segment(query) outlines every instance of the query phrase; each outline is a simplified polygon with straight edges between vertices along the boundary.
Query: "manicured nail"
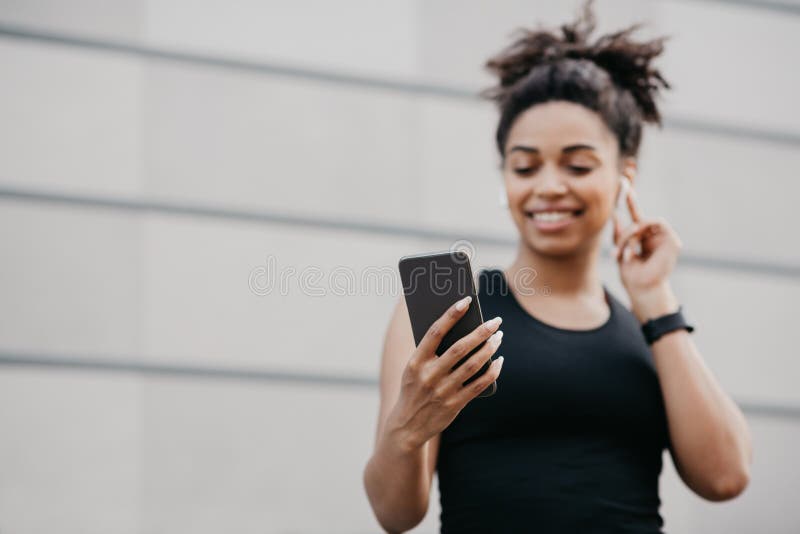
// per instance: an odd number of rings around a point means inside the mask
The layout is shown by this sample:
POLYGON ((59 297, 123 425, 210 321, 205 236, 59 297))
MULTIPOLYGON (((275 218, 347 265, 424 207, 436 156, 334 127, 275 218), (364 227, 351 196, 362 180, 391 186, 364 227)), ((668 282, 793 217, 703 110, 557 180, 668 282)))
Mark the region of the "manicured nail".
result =
POLYGON ((467 296, 458 301, 456 305, 456 309, 459 311, 463 311, 469 304, 471 301, 471 296, 467 296))
POLYGON ((488 321, 486 321, 485 325, 489 328, 493 328, 498 325, 502 322, 502 318, 499 316, 497 316, 492 319, 488 321))
POLYGON ((502 340, 503 334, 502 330, 499 330, 493 334, 489 339, 490 344, 494 347, 498 346, 502 340))
POLYGON ((496 360, 498 363, 498 370, 501 369, 503 364, 504 358, 503 356, 499 356, 496 360))

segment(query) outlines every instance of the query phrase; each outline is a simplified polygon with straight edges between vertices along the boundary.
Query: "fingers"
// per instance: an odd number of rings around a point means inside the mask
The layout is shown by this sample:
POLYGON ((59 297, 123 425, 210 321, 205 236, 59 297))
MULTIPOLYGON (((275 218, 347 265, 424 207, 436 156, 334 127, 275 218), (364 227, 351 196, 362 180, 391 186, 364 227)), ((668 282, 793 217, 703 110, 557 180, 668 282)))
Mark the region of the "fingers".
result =
POLYGON ((675 230, 665 219, 659 217, 660 227, 661 229, 665 230, 667 234, 674 243, 677 249, 680 249, 684 246, 679 236, 675 230))
POLYGON ((487 371, 481 376, 475 380, 457 390, 453 397, 456 405, 462 407, 480 394, 498 378, 503 364, 503 357, 501 356, 494 360, 487 371))
POLYGON ((635 256, 644 257, 644 250, 641 241, 638 236, 634 236, 629 239, 625 247, 622 249, 620 258, 622 262, 628 262, 635 256))
POLYGON ((474 348, 478 346, 497 331, 502 320, 499 316, 485 322, 476 328, 471 332, 454 343, 445 353, 441 355, 437 364, 438 368, 438 374, 445 375, 460 361, 473 351, 474 348))
POLYGON ((619 261, 628 261, 633 253, 646 258, 659 244, 665 241, 661 238, 666 236, 666 241, 678 249, 682 248, 682 244, 680 239, 664 218, 660 217, 655 219, 643 220, 632 224, 621 232, 616 246, 613 252, 615 258, 619 261))
POLYGON ((417 353, 427 355, 434 354, 442 339, 457 321, 461 319, 471 302, 471 295, 461 299, 449 307, 448 310, 433 323, 421 340, 417 349, 417 353))
POLYGON ((640 222, 634 222, 625 229, 621 231, 616 242, 616 246, 613 251, 613 254, 616 260, 620 260, 630 240, 639 234, 643 231, 644 225, 640 222))
POLYGON ((626 198, 627 203, 631 217, 633 222, 639 222, 643 220, 642 212, 638 205, 638 201, 636 199, 636 194, 633 188, 629 188, 626 198))
POLYGON ((486 343, 477 351, 473 354, 451 373, 450 379, 455 381, 459 387, 466 381, 476 374, 493 355, 501 343, 503 334, 502 330, 499 330, 490 336, 486 343))
POLYGON ((622 232, 622 227, 620 218, 618 213, 615 209, 612 215, 613 227, 613 242, 616 246, 618 244, 620 236, 622 232))
POLYGON ((632 224, 621 233, 620 238, 615 249, 614 254, 617 261, 629 259, 631 253, 625 252, 632 246, 635 250, 634 254, 639 254, 643 247, 646 239, 660 232, 662 223, 661 220, 649 220, 645 221, 640 221, 632 224))
POLYGON ((617 252, 618 253, 617 258, 621 258, 622 261, 628 261, 634 256, 640 256, 644 250, 643 247, 644 239, 647 233, 647 228, 643 228, 632 236, 624 240, 620 240, 624 243, 617 252))

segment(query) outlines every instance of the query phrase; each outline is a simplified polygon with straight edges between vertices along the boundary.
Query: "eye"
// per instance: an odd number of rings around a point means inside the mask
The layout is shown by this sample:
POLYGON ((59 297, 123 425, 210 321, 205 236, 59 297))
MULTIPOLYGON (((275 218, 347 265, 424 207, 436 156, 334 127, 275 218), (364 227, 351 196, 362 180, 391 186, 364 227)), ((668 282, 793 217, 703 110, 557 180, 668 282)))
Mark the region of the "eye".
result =
POLYGON ((523 176, 529 175, 536 171, 536 167, 532 166, 528 166, 530 167, 521 167, 515 168, 513 169, 516 174, 523 176))
POLYGON ((589 173, 594 169, 591 167, 580 166, 574 165, 569 165, 568 168, 573 174, 580 175, 584 175, 589 173))

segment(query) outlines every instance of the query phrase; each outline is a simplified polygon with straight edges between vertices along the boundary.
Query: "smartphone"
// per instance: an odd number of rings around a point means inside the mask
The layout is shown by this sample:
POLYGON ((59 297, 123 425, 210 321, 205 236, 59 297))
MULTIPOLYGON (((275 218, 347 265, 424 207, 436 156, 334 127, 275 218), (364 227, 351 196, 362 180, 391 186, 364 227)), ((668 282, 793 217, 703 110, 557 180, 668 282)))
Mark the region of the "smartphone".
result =
MULTIPOLYGON (((471 332, 484 322, 476 292, 469 256, 464 251, 446 251, 404 256, 399 261, 398 265, 408 312, 416 345, 418 345, 430 327, 450 306, 463 297, 472 296, 469 307, 461 318, 445 335, 435 351, 436 355, 440 356, 455 342, 471 332)), ((464 382, 465 386, 482 375, 489 369, 491 358, 474 375, 464 382)), ((453 369, 458 367, 486 343, 483 341, 454 365, 453 369)), ((487 397, 493 395, 497 389, 496 380, 477 397, 487 397)))

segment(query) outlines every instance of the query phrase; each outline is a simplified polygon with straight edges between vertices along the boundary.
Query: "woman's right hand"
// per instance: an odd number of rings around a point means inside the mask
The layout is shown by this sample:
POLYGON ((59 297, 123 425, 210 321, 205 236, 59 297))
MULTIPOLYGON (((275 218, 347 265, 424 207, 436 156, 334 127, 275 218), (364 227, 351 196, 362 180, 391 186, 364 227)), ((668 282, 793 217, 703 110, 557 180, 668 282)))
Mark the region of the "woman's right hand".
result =
POLYGON ((502 338, 502 331, 498 330, 501 320, 500 316, 487 321, 457 341, 439 357, 435 352, 444 336, 461 318, 471 302, 471 297, 465 297, 452 305, 446 312, 433 323, 413 352, 403 372, 399 398, 387 421, 403 449, 412 450, 420 447, 450 424, 467 403, 480 394, 496 380, 501 370, 503 357, 497 358, 483 375, 466 385, 462 384, 479 371, 495 352, 502 338), (454 370, 456 364, 477 346, 488 338, 488 342, 454 370))

